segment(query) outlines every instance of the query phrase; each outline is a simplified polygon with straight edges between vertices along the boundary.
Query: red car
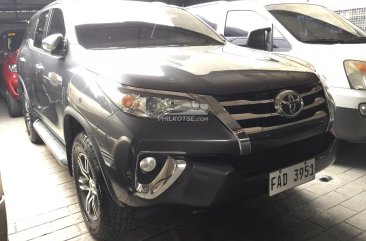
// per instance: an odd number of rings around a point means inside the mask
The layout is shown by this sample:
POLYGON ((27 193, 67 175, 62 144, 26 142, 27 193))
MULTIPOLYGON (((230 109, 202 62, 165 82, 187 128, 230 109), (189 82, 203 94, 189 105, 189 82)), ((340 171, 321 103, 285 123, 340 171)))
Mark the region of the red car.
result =
POLYGON ((19 47, 21 43, 24 33, 24 31, 12 31, 8 32, 2 33, 1 38, 1 56, 0 60, 1 68, 0 67, 1 72, 0 76, 1 82, 1 94, 5 97, 8 109, 9 115, 12 117, 14 117, 22 115, 22 110, 21 106, 20 97, 17 91, 18 84, 17 77, 17 70, 16 59, 19 47))

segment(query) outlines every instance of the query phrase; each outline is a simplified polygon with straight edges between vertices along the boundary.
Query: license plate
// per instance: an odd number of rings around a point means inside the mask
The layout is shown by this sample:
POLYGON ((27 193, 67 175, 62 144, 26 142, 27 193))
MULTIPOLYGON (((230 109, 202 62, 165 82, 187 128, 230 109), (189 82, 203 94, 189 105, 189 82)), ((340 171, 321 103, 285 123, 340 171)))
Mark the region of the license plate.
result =
POLYGON ((299 185, 310 181, 315 179, 315 159, 311 159, 304 162, 296 164, 292 166, 269 173, 269 197, 279 193, 299 185))

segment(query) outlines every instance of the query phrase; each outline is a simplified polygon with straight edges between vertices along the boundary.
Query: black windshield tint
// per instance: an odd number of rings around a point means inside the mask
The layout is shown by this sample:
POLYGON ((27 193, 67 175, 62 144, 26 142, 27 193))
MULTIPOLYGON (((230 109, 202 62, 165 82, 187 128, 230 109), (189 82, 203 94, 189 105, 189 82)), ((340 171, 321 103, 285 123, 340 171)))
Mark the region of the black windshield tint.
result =
POLYGON ((166 26, 142 22, 125 22, 123 23, 95 24, 76 26, 76 30, 79 42, 82 46, 88 49, 103 48, 130 48, 143 47, 166 46, 193 46, 217 44, 222 44, 218 41, 200 33, 181 28, 170 26, 166 26))
POLYGON ((156 7, 152 6, 149 10, 148 13, 136 8, 132 8, 115 11, 108 11, 109 14, 100 19, 92 16, 90 12, 84 13, 83 18, 77 20, 76 28, 76 32, 79 44, 88 49, 113 48, 134 48, 141 47, 170 46, 188 46, 211 45, 222 45, 224 42, 222 38, 195 16, 182 9, 170 7, 156 7))

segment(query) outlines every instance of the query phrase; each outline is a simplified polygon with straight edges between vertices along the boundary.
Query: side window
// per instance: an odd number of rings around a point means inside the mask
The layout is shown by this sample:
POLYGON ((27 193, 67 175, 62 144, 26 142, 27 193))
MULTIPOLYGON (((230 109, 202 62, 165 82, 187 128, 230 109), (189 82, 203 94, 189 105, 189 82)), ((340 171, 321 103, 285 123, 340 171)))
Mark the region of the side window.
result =
POLYGON ((291 44, 290 44, 284 36, 274 27, 273 30, 273 51, 280 52, 286 52, 291 50, 292 48, 291 44))
MULTIPOLYGON (((265 19, 264 17, 257 13, 252 11, 241 10, 239 11, 228 11, 226 21, 224 32, 225 37, 231 42, 236 45, 245 46, 247 43, 248 35, 251 31, 267 27, 271 27, 272 24, 265 19)), ((275 28, 273 28, 273 51, 287 51, 291 49, 291 46, 281 33, 275 28)))
POLYGON ((61 10, 62 9, 55 8, 52 13, 51 21, 50 22, 47 33, 47 36, 58 33, 65 35, 65 27, 63 14, 61 10))
POLYGON ((46 29, 49 16, 49 11, 46 11, 40 14, 34 38, 34 46, 41 49, 42 41, 46 36, 46 29))
POLYGON ((249 32, 255 29, 262 28, 265 26, 269 26, 268 22, 260 15, 255 12, 251 11, 228 11, 226 19, 224 34, 227 37, 247 37, 249 32))

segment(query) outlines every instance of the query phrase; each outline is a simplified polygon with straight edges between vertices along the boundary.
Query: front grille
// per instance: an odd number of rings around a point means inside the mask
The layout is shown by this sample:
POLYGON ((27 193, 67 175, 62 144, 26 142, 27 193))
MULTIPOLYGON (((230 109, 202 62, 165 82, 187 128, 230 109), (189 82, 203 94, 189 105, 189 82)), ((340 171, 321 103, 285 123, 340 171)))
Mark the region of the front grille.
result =
POLYGON ((280 129, 310 121, 327 119, 328 115, 327 101, 322 87, 320 83, 313 83, 311 84, 303 85, 289 88, 289 89, 297 92, 302 96, 304 103, 304 107, 301 113, 297 116, 293 118, 284 117, 276 112, 274 102, 276 97, 283 89, 240 95, 228 95, 214 96, 240 125, 249 136, 261 133, 280 129))

